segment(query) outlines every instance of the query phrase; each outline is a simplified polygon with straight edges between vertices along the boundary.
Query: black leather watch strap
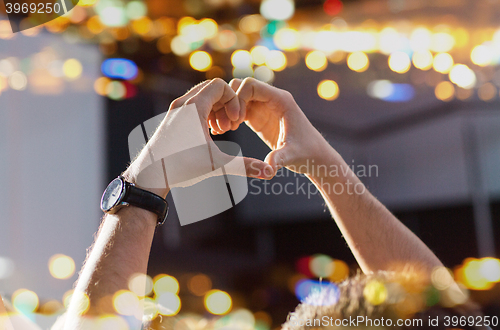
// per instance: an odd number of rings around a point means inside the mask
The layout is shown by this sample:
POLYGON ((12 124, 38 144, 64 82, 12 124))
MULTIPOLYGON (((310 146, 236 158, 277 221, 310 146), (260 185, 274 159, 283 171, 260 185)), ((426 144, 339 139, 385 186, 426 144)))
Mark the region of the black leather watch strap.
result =
POLYGON ((163 224, 167 216, 168 212, 168 204, 166 200, 159 196, 151 192, 141 189, 130 183, 124 180, 126 187, 126 193, 122 200, 122 201, 134 206, 145 209, 157 214, 158 218, 158 225, 163 224))

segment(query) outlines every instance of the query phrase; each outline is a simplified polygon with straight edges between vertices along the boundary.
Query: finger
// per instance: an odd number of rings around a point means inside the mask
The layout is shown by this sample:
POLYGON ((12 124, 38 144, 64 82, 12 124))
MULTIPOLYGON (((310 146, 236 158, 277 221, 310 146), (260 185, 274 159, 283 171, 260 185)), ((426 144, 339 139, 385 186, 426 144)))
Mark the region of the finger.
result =
POLYGON ((243 80, 236 93, 240 99, 244 101, 246 105, 247 104, 253 101, 266 103, 270 102, 281 103, 287 103, 292 100, 291 94, 284 90, 279 89, 266 83, 260 81, 250 77, 243 80))
POLYGON ((229 118, 228 119, 227 114, 225 111, 221 110, 216 112, 215 111, 216 120, 218 127, 221 132, 221 133, 225 133, 227 131, 231 128, 231 122, 229 118))
MULTIPOLYGON (((246 115, 246 104, 244 100, 240 98, 239 97, 240 109, 240 115, 238 120, 239 121, 233 122, 231 130, 236 130, 239 126, 245 119, 246 115)), ((242 79, 235 78, 230 81, 229 86, 235 91, 237 91, 242 83, 242 79)))
POLYGON ((240 107, 238 98, 236 94, 226 82, 219 78, 217 78, 212 80, 207 84, 185 103, 189 104, 194 103, 201 109, 203 115, 207 118, 214 105, 218 103, 223 104, 227 117, 232 121, 237 121, 239 118, 240 107))
POLYGON ((187 100, 195 95, 211 81, 207 80, 206 80, 191 88, 187 93, 180 97, 174 100, 171 104, 170 108, 173 109, 180 107, 184 104, 187 100))
POLYGON ((235 78, 230 81, 229 86, 236 92, 240 86, 242 82, 242 80, 238 78, 235 78))
POLYGON ((209 127, 211 128, 211 133, 214 135, 219 134, 219 128, 216 121, 216 117, 215 112, 213 112, 213 111, 209 113, 208 120, 209 127))

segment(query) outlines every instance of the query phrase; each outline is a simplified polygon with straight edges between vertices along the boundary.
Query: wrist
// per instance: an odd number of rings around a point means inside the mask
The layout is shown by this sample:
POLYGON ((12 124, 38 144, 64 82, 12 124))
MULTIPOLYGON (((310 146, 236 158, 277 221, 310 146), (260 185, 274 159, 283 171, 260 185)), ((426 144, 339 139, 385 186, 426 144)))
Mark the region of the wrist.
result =
POLYGON ((144 186, 139 183, 138 182, 139 171, 136 170, 137 167, 132 164, 127 170, 122 173, 122 175, 127 182, 135 184, 137 187, 142 189, 153 193, 165 199, 168 194, 170 190, 168 186, 165 184, 166 188, 152 188, 144 186))

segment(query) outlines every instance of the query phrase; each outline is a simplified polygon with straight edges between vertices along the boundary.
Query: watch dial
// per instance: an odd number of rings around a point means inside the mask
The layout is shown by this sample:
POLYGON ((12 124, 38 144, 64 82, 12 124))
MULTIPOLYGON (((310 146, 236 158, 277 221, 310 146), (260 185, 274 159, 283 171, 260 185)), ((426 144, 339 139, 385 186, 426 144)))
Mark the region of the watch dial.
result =
POLYGON ((109 184, 104 193, 102 197, 101 204, 101 209, 106 212, 113 208, 116 204, 120 198, 123 187, 123 185, 122 181, 118 178, 116 178, 109 184))

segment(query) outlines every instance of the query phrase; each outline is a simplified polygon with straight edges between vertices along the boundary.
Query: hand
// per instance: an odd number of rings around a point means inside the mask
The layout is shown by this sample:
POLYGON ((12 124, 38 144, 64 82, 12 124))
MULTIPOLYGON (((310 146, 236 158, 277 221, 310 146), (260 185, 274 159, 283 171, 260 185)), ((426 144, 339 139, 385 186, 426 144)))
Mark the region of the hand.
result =
POLYGON ((141 187, 150 190, 165 197, 170 188, 177 186, 185 187, 196 183, 210 176, 217 175, 213 170, 223 166, 226 174, 239 175, 244 172, 248 177, 266 178, 265 173, 273 172, 268 164, 259 160, 245 157, 241 158, 228 155, 220 151, 211 139, 208 126, 216 127, 220 130, 236 129, 245 117, 245 107, 231 88, 222 79, 216 79, 199 84, 181 97, 172 102, 167 114, 145 147, 123 176, 141 187), (238 165, 243 164, 244 168, 238 165), (167 181, 165 182, 165 172, 167 181))
MULTIPOLYGON (((286 167, 290 170, 300 173, 309 174, 312 166, 321 164, 326 156, 336 152, 309 121, 288 91, 282 90, 252 78, 246 78, 246 80, 234 79, 229 83, 241 101, 246 105, 244 111, 246 123, 272 150, 264 160, 272 166, 274 173, 281 167, 286 167)), ((221 134, 227 131, 211 123, 212 134, 221 134)))

